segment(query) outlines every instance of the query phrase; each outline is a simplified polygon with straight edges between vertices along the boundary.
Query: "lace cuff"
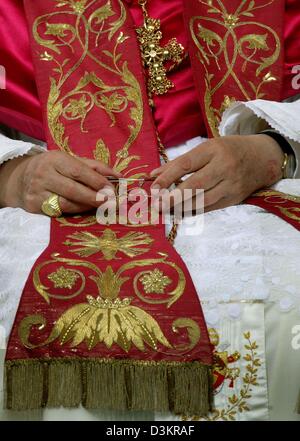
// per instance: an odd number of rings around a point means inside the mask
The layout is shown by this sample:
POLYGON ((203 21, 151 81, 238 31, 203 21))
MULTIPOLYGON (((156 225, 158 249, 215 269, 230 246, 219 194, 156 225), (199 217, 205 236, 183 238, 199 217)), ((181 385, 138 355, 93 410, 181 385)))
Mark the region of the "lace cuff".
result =
POLYGON ((256 100, 247 102, 237 102, 225 112, 224 112, 220 126, 220 132, 221 136, 236 135, 249 135, 258 133, 268 128, 272 128, 282 135, 287 138, 295 154, 296 160, 296 166, 294 178, 300 178, 300 168, 299 164, 300 160, 300 99, 294 102, 284 103, 273 102, 264 100, 256 100))
POLYGON ((46 147, 34 144, 33 142, 26 142, 18 140, 14 140, 7 137, 0 132, 0 165, 9 160, 14 159, 21 156, 28 155, 32 156, 33 155, 44 152, 46 151, 46 147))

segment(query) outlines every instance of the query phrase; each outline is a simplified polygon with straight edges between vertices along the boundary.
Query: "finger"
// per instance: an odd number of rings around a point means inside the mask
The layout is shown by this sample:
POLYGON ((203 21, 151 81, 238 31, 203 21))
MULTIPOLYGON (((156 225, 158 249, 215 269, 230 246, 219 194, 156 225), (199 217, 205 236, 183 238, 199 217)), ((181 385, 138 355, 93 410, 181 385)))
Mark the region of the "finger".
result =
POLYGON ((166 163, 155 169, 151 171, 149 176, 152 177, 156 177, 162 173, 162 172, 168 168, 173 161, 169 161, 171 162, 166 163))
MULTIPOLYGON (((59 201, 58 199, 60 209, 61 209, 62 213, 73 214, 82 213, 90 210, 92 208, 89 206, 75 203, 66 199, 62 197, 59 197, 59 201)), ((31 212, 33 212, 37 214, 44 214, 42 210, 42 206, 44 202, 48 200, 48 199, 54 194, 48 191, 45 191, 41 193, 39 197, 35 199, 35 205, 36 206, 32 207, 31 212)))
POLYGON ((105 176, 112 176, 117 178, 121 178, 123 175, 120 173, 116 171, 100 161, 86 158, 77 158, 97 172, 102 175, 105 176))
POLYGON ((197 172, 194 173, 189 177, 176 187, 182 191, 188 189, 195 190, 199 190, 199 189, 203 190, 208 191, 212 189, 218 185, 223 179, 221 171, 215 165, 213 160, 197 172))
POLYGON ((74 181, 76 181, 96 191, 98 191, 106 185, 112 186, 108 180, 98 172, 94 170, 84 162, 66 155, 63 159, 59 158, 54 164, 55 170, 63 176, 67 177, 74 181))
POLYGON ((225 196, 228 194, 227 190, 227 186, 226 182, 222 180, 222 181, 217 184, 216 186, 209 190, 204 192, 204 205, 205 209, 210 206, 214 206, 224 199, 228 199, 229 198, 225 196))
MULTIPOLYGON (((185 206, 192 208, 192 199, 195 198, 198 200, 202 197, 202 192, 205 191, 205 195, 207 195, 207 192, 217 187, 217 190, 211 195, 209 192, 209 199, 212 197, 216 197, 219 193, 221 194, 219 198, 223 196, 222 189, 224 188, 221 184, 223 180, 221 174, 218 170, 218 168, 214 166, 214 161, 211 161, 199 171, 193 174, 179 185, 174 190, 169 193, 169 197, 171 200, 171 207, 177 208, 176 207, 178 200, 181 205, 184 201, 185 206), (179 190, 181 193, 180 195, 179 190)), ((213 203, 217 202, 214 199, 212 202, 213 203)))
MULTIPOLYGON (((174 183, 184 176, 188 174, 198 170, 205 166, 211 159, 211 155, 207 149, 203 149, 203 151, 199 152, 193 150, 180 157, 173 161, 169 163, 161 169, 158 169, 158 175, 151 188, 168 188, 174 183)), ((157 171, 154 171, 154 177, 157 172, 157 171)))
MULTIPOLYGON (((233 200, 228 194, 227 188, 229 184, 223 181, 222 181, 212 189, 204 193, 204 207, 205 212, 213 211, 214 210, 227 207, 233 204, 233 200)), ((192 206, 192 210, 186 214, 189 214, 191 212, 195 213, 203 208, 203 205, 202 207, 196 204, 196 199, 197 198, 193 197, 192 206)))
POLYGON ((57 194, 62 197, 72 202, 90 208, 97 207, 101 204, 97 200, 97 192, 79 182, 63 176, 57 173, 50 176, 45 184, 48 191, 57 194))
POLYGON ((92 208, 89 206, 85 205, 76 203, 66 199, 62 197, 59 197, 59 205, 61 209, 62 212, 68 214, 74 214, 83 213, 88 211, 92 208))

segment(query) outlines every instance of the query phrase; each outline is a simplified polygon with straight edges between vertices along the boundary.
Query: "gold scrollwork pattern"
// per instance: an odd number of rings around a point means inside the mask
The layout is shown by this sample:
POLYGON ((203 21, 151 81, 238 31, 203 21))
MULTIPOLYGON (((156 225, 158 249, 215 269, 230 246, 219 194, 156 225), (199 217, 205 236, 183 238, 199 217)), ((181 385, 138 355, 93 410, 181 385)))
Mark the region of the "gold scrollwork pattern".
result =
POLYGON ((280 56, 281 44, 278 34, 269 26, 255 20, 255 11, 266 7, 278 0, 270 0, 263 3, 259 0, 242 0, 235 11, 229 12, 225 6, 224 0, 198 0, 201 4, 207 6, 206 15, 193 17, 190 21, 190 29, 193 41, 198 50, 198 58, 205 71, 205 93, 204 102, 206 115, 211 129, 214 136, 219 136, 218 129, 222 114, 236 99, 236 96, 224 95, 224 101, 218 109, 214 105, 214 97, 229 79, 233 81, 243 100, 248 101, 254 99, 260 99, 265 97, 264 85, 278 80, 272 72, 272 67, 280 56), (237 75, 238 70, 245 74, 249 65, 256 66, 255 77, 250 79, 245 75, 237 75), (222 79, 216 80, 215 71, 223 72, 222 79), (257 30, 249 35, 244 32, 247 27, 257 30), (243 67, 237 69, 238 65, 243 67))
POLYGON ((300 197, 298 196, 284 193, 274 190, 263 190, 254 194, 253 197, 260 197, 264 198, 264 201, 271 204, 280 211, 283 216, 288 218, 300 224, 300 197), (296 206, 283 207, 286 204, 290 202, 297 204, 299 204, 296 206))
POLYGON ((87 132, 85 125, 87 118, 96 107, 109 117, 112 127, 116 127, 118 114, 126 113, 129 119, 128 128, 129 134, 123 146, 116 152, 114 161, 111 157, 111 150, 103 139, 99 139, 93 153, 95 158, 111 165, 116 171, 125 172, 125 175, 144 176, 144 173, 134 171, 147 166, 133 167, 132 171, 127 168, 137 159, 141 158, 136 155, 129 155, 129 150, 137 138, 141 130, 143 121, 143 99, 139 82, 130 69, 127 61, 123 59, 124 55, 122 45, 129 37, 124 34, 121 29, 126 19, 126 10, 121 0, 117 0, 112 4, 111 0, 104 1, 102 6, 96 8, 96 0, 89 1, 79 0, 56 0, 57 11, 39 17, 34 21, 33 32, 34 39, 43 49, 40 53, 40 60, 53 64, 52 74, 50 78, 50 89, 47 106, 48 127, 55 144, 62 150, 70 154, 75 154, 70 143, 70 137, 66 134, 65 123, 69 121, 78 121, 82 135, 87 132), (101 72, 106 71, 106 78, 111 78, 111 85, 101 77, 101 72), (111 44, 103 49, 100 43, 103 38, 111 44), (93 65, 94 70, 86 71, 86 61, 93 65), (84 73, 80 74, 81 69, 84 73))
MULTIPOLYGON (((179 352, 192 350, 200 339, 201 333, 198 325, 194 320, 187 318, 178 318, 173 322, 172 329, 174 335, 185 329, 188 342, 173 347, 163 333, 159 324, 151 315, 140 307, 132 305, 134 297, 120 298, 121 287, 126 282, 131 281, 133 286, 132 293, 141 298, 140 294, 137 289, 137 281, 144 273, 138 273, 133 282, 129 276, 122 276, 125 272, 134 268, 159 265, 167 265, 177 272, 178 279, 177 286, 169 295, 169 300, 160 303, 168 303, 168 307, 175 303, 183 294, 185 287, 185 276, 177 265, 167 260, 167 256, 157 259, 134 260, 122 265, 116 272, 109 264, 103 272, 97 265, 87 261, 62 258, 56 254, 52 254, 52 260, 38 266, 34 273, 34 286, 47 303, 51 303, 51 298, 66 300, 82 294, 86 284, 86 276, 76 268, 81 267, 87 268, 94 274, 87 277, 96 284, 98 295, 85 294, 85 302, 74 305, 68 308, 55 322, 48 338, 43 342, 35 345, 30 338, 32 327, 36 325, 41 332, 48 325, 42 315, 33 315, 25 317, 19 325, 19 334, 22 344, 28 348, 43 347, 58 339, 62 346, 68 343, 74 348, 84 342, 89 350, 102 342, 109 349, 114 343, 127 353, 133 345, 141 351, 145 351, 145 345, 157 351, 159 343, 165 348, 179 352), (41 284, 40 273, 45 266, 58 263, 62 265, 56 273, 63 273, 63 280, 65 281, 66 274, 81 277, 81 285, 76 292, 67 296, 52 295, 49 288, 41 284)), ((153 304, 154 300, 143 298, 144 303, 153 304)))
POLYGON ((283 204, 287 202, 287 201, 299 203, 300 205, 300 196, 292 195, 287 193, 283 193, 275 190, 262 190, 258 192, 257 192, 252 196, 255 197, 264 197, 266 202, 270 202, 268 201, 274 202, 274 198, 279 205, 279 203, 283 204))

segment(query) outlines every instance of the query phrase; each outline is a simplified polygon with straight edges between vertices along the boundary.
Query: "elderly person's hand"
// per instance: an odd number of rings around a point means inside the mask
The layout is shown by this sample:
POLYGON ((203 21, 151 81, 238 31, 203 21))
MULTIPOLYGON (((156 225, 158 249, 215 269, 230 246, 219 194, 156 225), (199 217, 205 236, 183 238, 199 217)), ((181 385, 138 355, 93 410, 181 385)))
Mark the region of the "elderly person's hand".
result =
POLYGON ((266 134, 246 136, 231 136, 208 140, 187 153, 152 172, 151 176, 156 178, 153 184, 152 188, 168 188, 185 175, 192 174, 177 187, 182 190, 187 189, 204 189, 205 211, 209 211, 239 204, 254 192, 262 188, 270 186, 282 178, 282 167, 284 159, 284 155, 278 143, 266 134))
POLYGON ((41 208, 44 201, 53 193, 59 195, 59 204, 63 213, 80 213, 99 206, 102 202, 97 202, 97 192, 104 187, 111 185, 105 176, 121 177, 121 175, 99 161, 87 159, 78 159, 60 151, 52 151, 39 154, 35 156, 18 158, 8 161, 0 167, 0 206, 5 207, 20 207, 31 213, 41 213, 41 208))

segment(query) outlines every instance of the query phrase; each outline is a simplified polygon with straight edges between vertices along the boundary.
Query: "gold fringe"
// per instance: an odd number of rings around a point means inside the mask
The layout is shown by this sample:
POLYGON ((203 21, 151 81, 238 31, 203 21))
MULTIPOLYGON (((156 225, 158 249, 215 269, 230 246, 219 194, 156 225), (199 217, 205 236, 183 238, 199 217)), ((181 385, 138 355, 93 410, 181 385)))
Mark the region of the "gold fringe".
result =
POLYGON ((211 367, 197 362, 160 362, 108 359, 59 358, 46 360, 42 359, 33 359, 10 361, 5 362, 6 408, 13 410, 28 410, 46 407, 77 407, 81 404, 88 409, 99 409, 173 412, 179 414, 204 416, 211 410, 212 388, 211 367))

